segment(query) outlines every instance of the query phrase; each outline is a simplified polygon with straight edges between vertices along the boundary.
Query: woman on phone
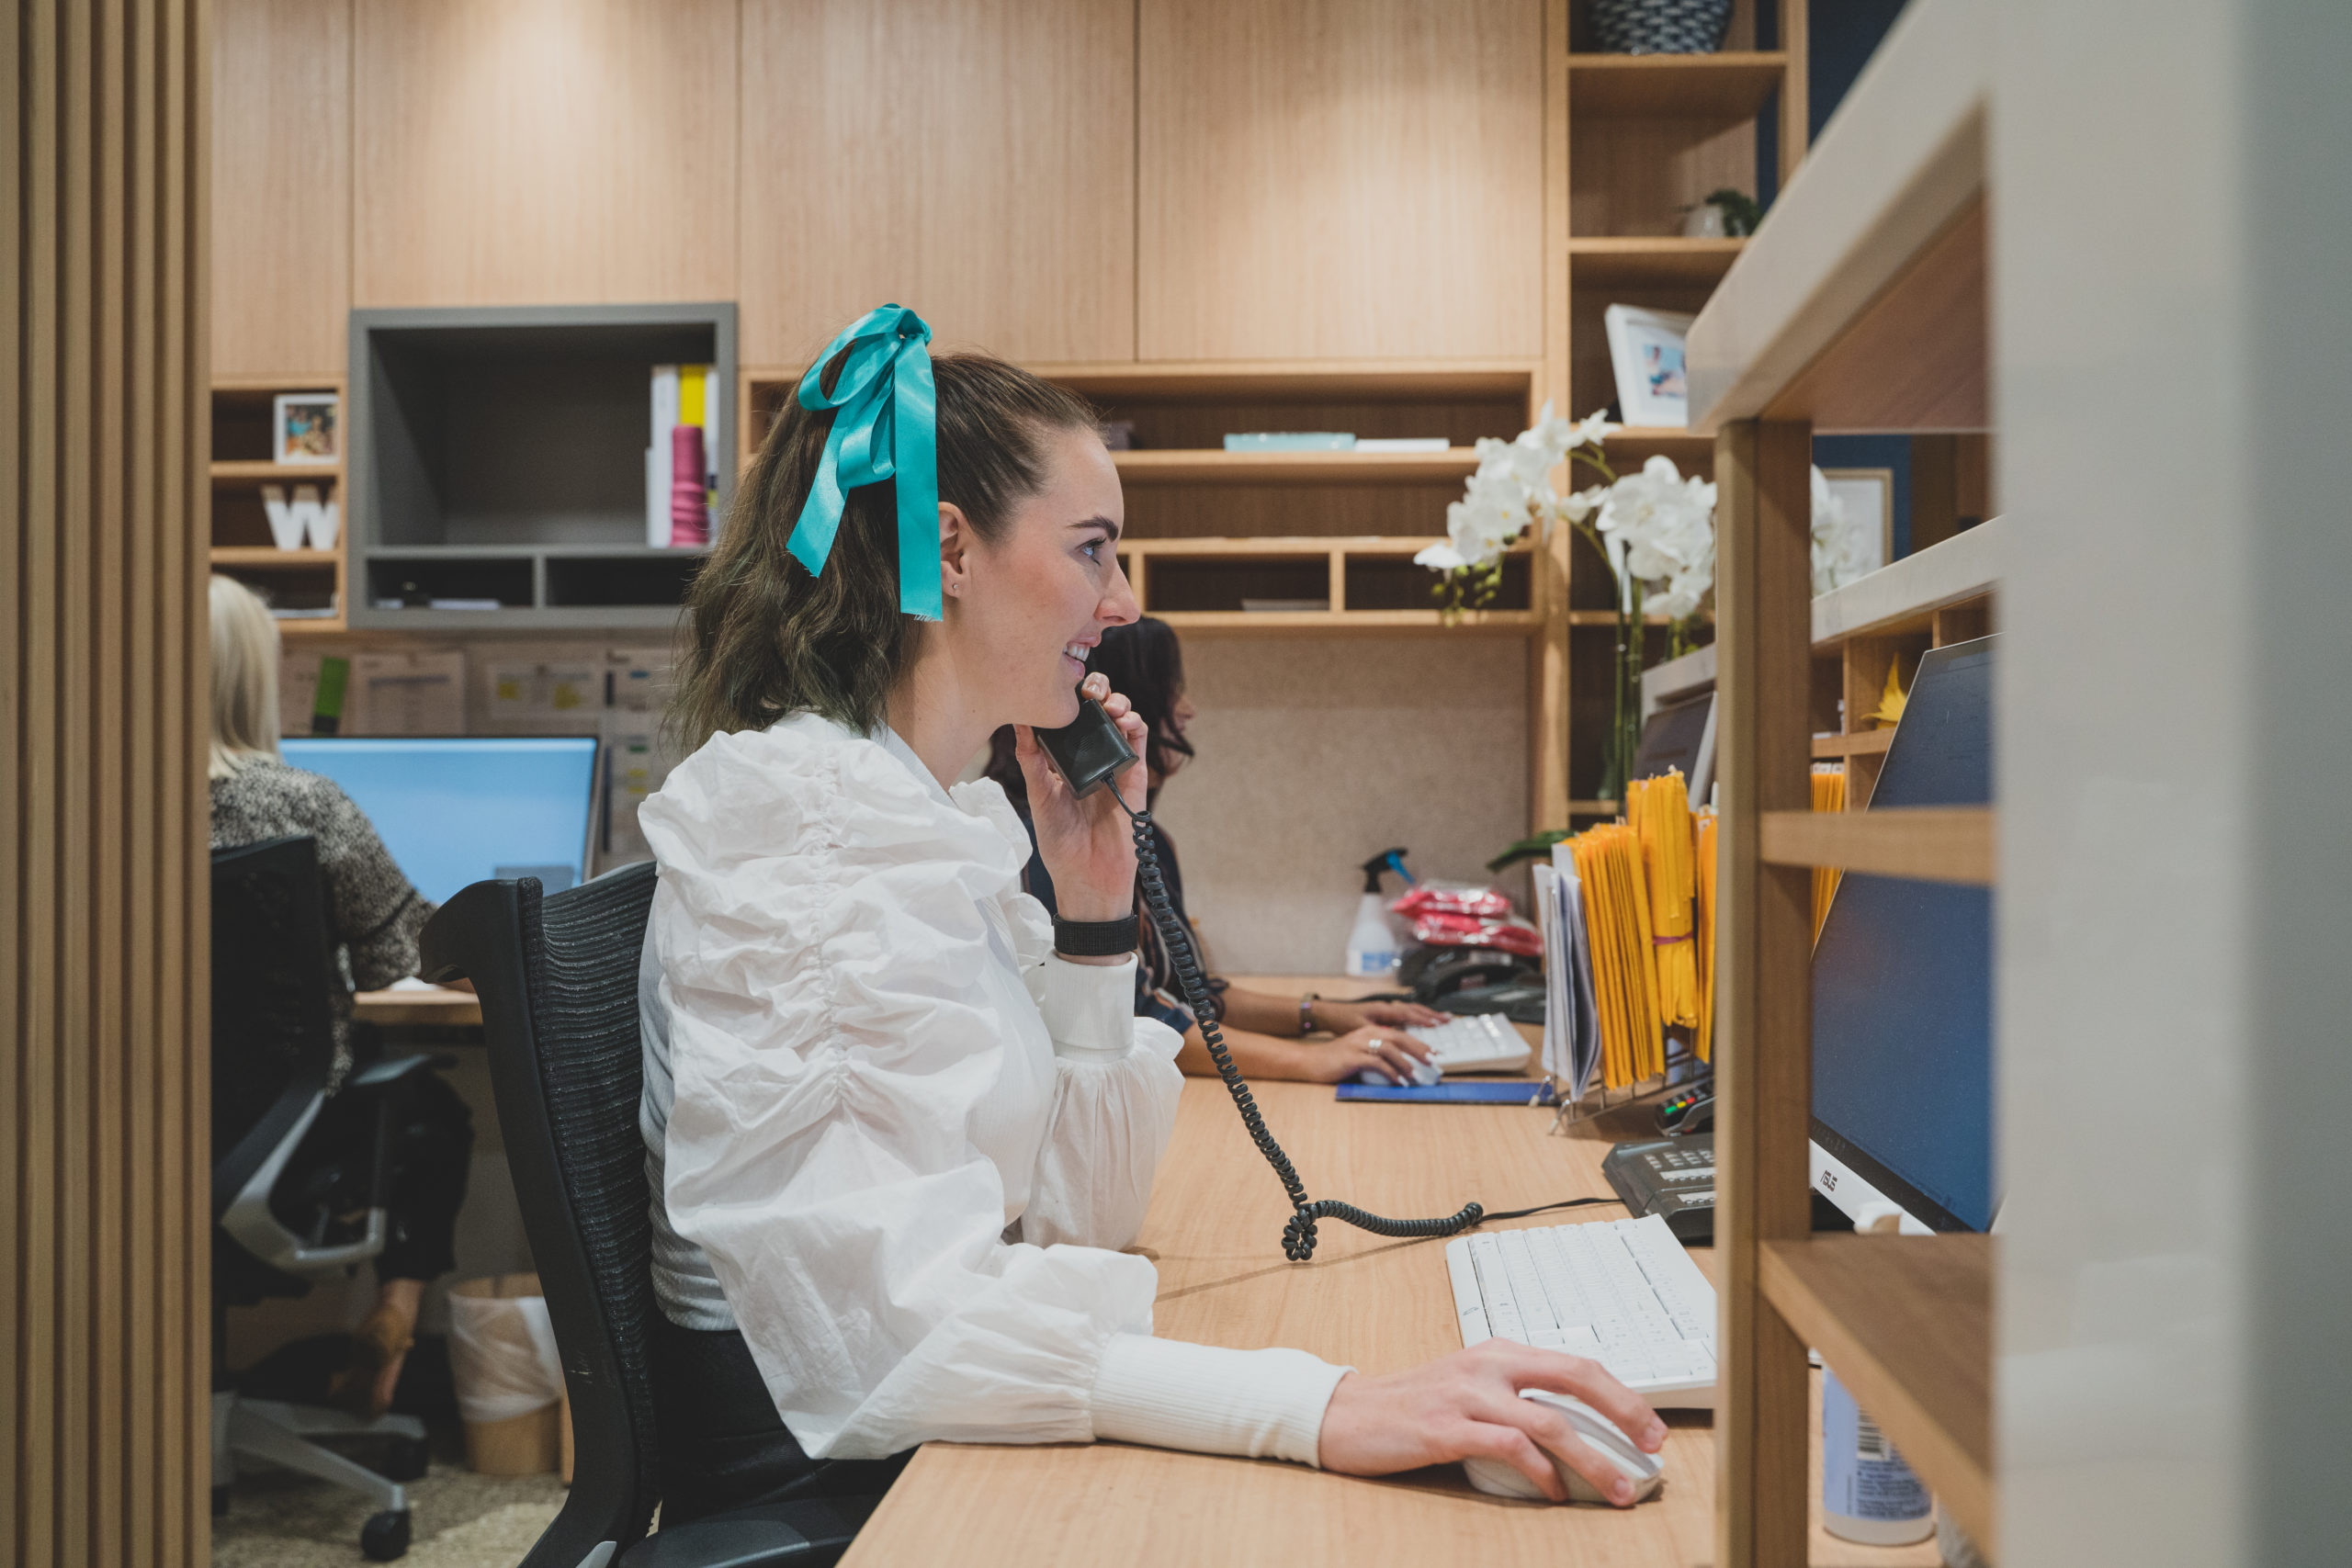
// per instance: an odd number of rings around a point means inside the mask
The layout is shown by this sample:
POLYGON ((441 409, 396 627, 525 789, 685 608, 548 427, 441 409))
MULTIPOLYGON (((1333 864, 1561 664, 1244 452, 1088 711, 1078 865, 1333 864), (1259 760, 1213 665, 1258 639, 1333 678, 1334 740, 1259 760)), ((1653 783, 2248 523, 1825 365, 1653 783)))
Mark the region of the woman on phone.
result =
MULTIPOLYGON (((1411 1001, 1340 1001, 1314 994, 1277 995, 1213 976, 1208 979, 1221 1036, 1244 1077, 1337 1083, 1373 1068, 1397 1083, 1409 1082, 1412 1066, 1430 1053, 1408 1031, 1446 1021, 1443 1013, 1411 1001)), ((1106 626, 1088 660, 1088 670, 1104 676, 1146 726, 1147 799, 1156 807, 1161 788, 1195 753, 1186 732, 1195 713, 1186 689, 1181 644, 1172 626, 1145 615, 1131 623, 1106 626)), ((1142 920, 1136 979, 1136 1014, 1163 1021, 1185 1037, 1177 1064, 1189 1076, 1216 1075, 1198 1022, 1179 990, 1173 961, 1148 919, 1142 920)), ((1014 728, 1007 725, 994 735, 987 776, 999 784, 1026 823, 1030 814, 1014 728)), ((1151 829, 1157 857, 1178 919, 1189 929, 1176 851, 1164 827, 1155 818, 1151 829)), ((1052 914, 1057 908, 1056 886, 1041 855, 1033 854, 1024 872, 1024 886, 1052 914)))
MULTIPOLYGON (((1047 764, 1031 729, 1071 722, 1081 676, 1140 755, 1145 725, 1084 660, 1104 630, 1136 615, 1114 551, 1125 514, 1118 476, 1082 403, 1007 364, 977 355, 930 357, 927 325, 889 306, 856 322, 813 365, 744 476, 718 548, 691 588, 692 637, 673 713, 688 756, 640 813, 661 866, 640 976, 655 1266, 654 1375, 662 1407, 665 1520, 775 1494, 831 1488, 820 1462, 887 1460, 931 1438, 1001 1442, 1126 1441, 1283 1459, 1368 1475, 1481 1455, 1510 1461, 1550 1497, 1565 1495, 1554 1457, 1617 1496, 1615 1472, 1522 1388, 1578 1394, 1654 1451, 1664 1427, 1594 1362, 1495 1341, 1400 1373, 1366 1375, 1294 1349, 1229 1350, 1152 1336, 1153 1265, 1130 1253, 1180 1092, 1174 1032, 1134 1015, 1134 840, 1110 790, 1074 799, 1047 764), (1036 840, 1060 897, 1057 919, 1019 887, 1031 840, 995 784, 951 782, 1003 724, 1015 725, 1036 840)), ((1138 761, 1115 784, 1139 805, 1147 771, 1138 761)))

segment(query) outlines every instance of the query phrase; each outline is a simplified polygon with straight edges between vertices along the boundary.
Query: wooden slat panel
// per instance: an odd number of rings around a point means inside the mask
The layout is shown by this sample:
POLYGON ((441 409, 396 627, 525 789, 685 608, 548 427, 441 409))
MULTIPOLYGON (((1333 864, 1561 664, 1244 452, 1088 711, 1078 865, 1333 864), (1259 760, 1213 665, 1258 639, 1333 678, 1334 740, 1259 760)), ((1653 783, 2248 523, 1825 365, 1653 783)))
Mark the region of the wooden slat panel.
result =
POLYGON ((1764 863, 1761 829, 1769 815, 1809 807, 1810 428, 1743 422, 1725 426, 1716 446, 1719 495, 1717 775, 1722 807, 1718 930, 1716 1280, 1721 1302, 1716 1562, 1726 1568, 1801 1568, 1806 1560, 1805 1347, 1762 1303, 1757 1286, 1760 1244, 1810 1234, 1805 1122, 1810 1100, 1810 874, 1764 863))
POLYGON ((1762 855, 1767 862, 1781 866, 1833 866, 1858 873, 1981 886, 1991 886, 1995 874, 1995 816, 1985 807, 1900 807, 1837 815, 1787 810, 1767 813, 1762 825, 1762 855))
POLYGON ((1831 1367, 1977 1545, 1989 1553, 1997 1551, 1991 1424, 1992 1237, 1978 1235, 1905 1236, 1846 1235, 1765 1245, 1760 1284, 1777 1312, 1831 1367))
POLYGON ((0 725, 12 759, 0 790, 0 1003, 13 1045, 0 1085, 8 1157, 0 1163, 0 1339, 8 1382, 0 1395, 0 1562, 193 1565, 206 1559, 207 1140, 189 1122, 201 1110, 203 1027, 188 994, 203 949, 203 779, 191 739, 207 703, 195 605, 209 483, 192 460, 203 410, 202 170, 201 0, 34 0, 7 34, 6 294, 24 339, 6 389, 0 451, 11 494, 0 543, 0 646, 9 649, 0 725))

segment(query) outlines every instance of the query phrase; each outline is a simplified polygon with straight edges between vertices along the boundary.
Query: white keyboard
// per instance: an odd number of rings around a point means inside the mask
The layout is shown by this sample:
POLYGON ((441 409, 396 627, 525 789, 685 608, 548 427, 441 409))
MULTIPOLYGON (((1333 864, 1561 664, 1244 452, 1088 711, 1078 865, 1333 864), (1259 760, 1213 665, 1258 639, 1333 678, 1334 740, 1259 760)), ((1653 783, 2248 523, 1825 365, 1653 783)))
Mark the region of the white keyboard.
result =
POLYGON ((1532 1048, 1514 1025, 1499 1013, 1456 1017, 1438 1026, 1414 1026, 1406 1032, 1430 1047, 1430 1060, 1445 1073, 1492 1071, 1513 1072, 1525 1068, 1533 1054, 1532 1048))
POLYGON ((1464 1347, 1498 1337, 1598 1359, 1623 1383, 1657 1406, 1711 1409, 1714 1404, 1716 1301, 1714 1290, 1659 1216, 1500 1232, 1479 1231, 1450 1240, 1445 1251, 1464 1347))

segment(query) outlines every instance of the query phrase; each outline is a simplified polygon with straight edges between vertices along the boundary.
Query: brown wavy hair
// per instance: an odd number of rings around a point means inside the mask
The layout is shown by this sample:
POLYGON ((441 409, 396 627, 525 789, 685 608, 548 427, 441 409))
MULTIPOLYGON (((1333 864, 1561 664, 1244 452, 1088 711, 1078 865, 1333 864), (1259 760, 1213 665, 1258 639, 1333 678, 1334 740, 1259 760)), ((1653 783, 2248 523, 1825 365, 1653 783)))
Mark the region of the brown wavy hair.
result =
MULTIPOLYGON (((794 713, 813 712, 856 731, 868 733, 883 719, 888 693, 914 657, 918 622, 899 611, 895 482, 887 481, 848 491, 839 529, 822 573, 811 575, 786 548, 815 479, 835 412, 805 411, 795 397, 787 400, 739 484, 717 546, 685 594, 692 626, 667 721, 675 755, 686 755, 718 733, 763 728, 794 713)), ((1039 491, 1046 477, 1045 438, 1061 430, 1097 428, 1097 414, 1080 398, 991 355, 962 353, 935 355, 938 497, 959 507, 984 542, 999 541, 1016 504, 1039 491)), ((842 369, 839 356, 824 372, 828 390, 842 369)))

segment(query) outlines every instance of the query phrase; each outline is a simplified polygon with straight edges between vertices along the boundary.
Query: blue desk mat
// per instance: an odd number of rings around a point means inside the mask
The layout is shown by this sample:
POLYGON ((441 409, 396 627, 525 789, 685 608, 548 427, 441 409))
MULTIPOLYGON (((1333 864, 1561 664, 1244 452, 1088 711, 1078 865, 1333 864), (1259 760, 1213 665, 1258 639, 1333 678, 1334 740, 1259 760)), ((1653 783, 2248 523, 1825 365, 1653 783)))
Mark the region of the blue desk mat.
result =
POLYGON ((1430 1086, 1369 1085, 1352 1082, 1338 1084, 1335 1097, 1340 1100, 1403 1101, 1426 1103, 1551 1105, 1555 1102, 1550 1086, 1538 1080, 1487 1080, 1467 1079, 1444 1081, 1430 1086))

